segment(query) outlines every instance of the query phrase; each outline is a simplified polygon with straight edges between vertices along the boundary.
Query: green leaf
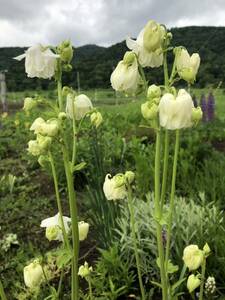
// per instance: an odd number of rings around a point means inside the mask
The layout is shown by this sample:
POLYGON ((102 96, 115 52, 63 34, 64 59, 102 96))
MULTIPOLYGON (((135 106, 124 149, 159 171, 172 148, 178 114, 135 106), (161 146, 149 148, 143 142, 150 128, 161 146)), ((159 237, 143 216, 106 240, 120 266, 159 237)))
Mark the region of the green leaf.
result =
POLYGON ((86 166, 86 162, 82 162, 78 164, 73 167, 72 172, 80 171, 81 170, 86 166))
POLYGON ((168 260, 167 273, 170 274, 177 272, 179 269, 180 268, 176 265, 172 265, 174 264, 170 261, 172 260, 168 260))
POLYGON ((151 281, 152 284, 162 289, 162 285, 160 283, 153 281, 151 281))
POLYGON ((176 289, 177 288, 186 280, 186 277, 182 279, 177 281, 177 282, 172 285, 172 291, 174 292, 176 289))
POLYGON ((56 262, 58 268, 61 268, 69 264, 72 258, 72 252, 70 250, 66 249, 61 249, 63 250, 58 251, 58 256, 56 262))

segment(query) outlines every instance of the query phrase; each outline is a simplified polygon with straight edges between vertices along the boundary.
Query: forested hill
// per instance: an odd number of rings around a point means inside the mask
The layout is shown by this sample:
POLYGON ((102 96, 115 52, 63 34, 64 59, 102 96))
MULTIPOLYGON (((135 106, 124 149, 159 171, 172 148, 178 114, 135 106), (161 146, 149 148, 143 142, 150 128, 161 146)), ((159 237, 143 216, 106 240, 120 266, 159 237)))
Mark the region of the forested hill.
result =
MULTIPOLYGON (((173 35, 173 45, 183 45, 191 52, 199 52, 201 57, 201 65, 198 77, 197 84, 200 88, 212 84, 216 87, 220 81, 223 81, 223 86, 225 86, 225 27, 206 27, 190 26, 192 27, 174 28, 171 31, 173 35)), ((74 57, 72 63, 74 68, 72 72, 65 74, 64 83, 70 85, 76 88, 77 84, 77 74, 79 71, 80 83, 82 89, 93 88, 106 88, 110 86, 110 74, 127 49, 124 41, 107 48, 94 45, 88 45, 76 48, 75 49, 74 57)), ((24 62, 18 62, 12 58, 24 52, 25 48, 14 47, 0 48, 0 70, 8 69, 7 78, 7 84, 10 91, 30 89, 42 89, 53 88, 54 83, 52 83, 48 80, 31 79, 26 77, 24 70, 24 62)), ((162 78, 162 68, 157 69, 149 69, 148 74, 148 79, 152 82, 159 82, 162 78)), ((169 67, 172 60, 172 55, 169 55, 169 67)))

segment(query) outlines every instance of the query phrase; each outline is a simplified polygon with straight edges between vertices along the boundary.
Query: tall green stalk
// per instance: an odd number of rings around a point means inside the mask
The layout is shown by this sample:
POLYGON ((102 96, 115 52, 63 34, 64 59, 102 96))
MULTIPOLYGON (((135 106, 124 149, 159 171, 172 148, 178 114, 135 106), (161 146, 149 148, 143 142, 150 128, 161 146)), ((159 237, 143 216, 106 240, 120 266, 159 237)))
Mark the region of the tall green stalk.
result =
POLYGON ((204 286, 205 277, 206 265, 206 258, 204 257, 203 263, 201 269, 201 280, 200 291, 199 300, 203 300, 204 286))
POLYGON ((143 287, 142 277, 141 273, 139 256, 138 254, 137 239, 135 231, 135 218, 133 205, 132 200, 132 191, 130 186, 128 183, 128 206, 129 208, 131 225, 132 239, 134 247, 135 257, 137 270, 138 274, 139 284, 141 292, 141 299, 144 300, 146 299, 145 294, 144 285, 143 287))
MULTIPOLYGON (((71 163, 69 159, 69 151, 64 138, 62 147, 64 166, 66 176, 68 193, 70 210, 70 214, 72 226, 72 243, 73 247, 72 252, 72 261, 71 292, 71 300, 79 300, 79 295, 78 272, 78 267, 79 245, 79 240, 78 221, 77 210, 76 197, 74 188, 73 177, 73 173, 71 167, 71 163)), ((61 70, 61 66, 59 63, 58 70, 59 74, 58 75, 58 82, 57 86, 58 90, 58 102, 61 111, 62 109, 62 85, 61 76, 62 78, 61 70)))
POLYGON ((1 300, 7 300, 6 294, 5 294, 3 286, 1 280, 0 281, 0 294, 1 300))
POLYGON ((163 207, 165 199, 166 188, 167 184, 168 168, 169 149, 169 133, 167 129, 165 131, 164 149, 164 156, 163 163, 164 161, 163 168, 163 177, 162 181, 161 196, 161 211, 163 211, 163 207))
POLYGON ((162 216, 162 213, 160 203, 160 158, 161 138, 161 134, 160 129, 157 130, 156 139, 156 143, 155 164, 155 187, 154 208, 154 213, 156 220, 157 245, 158 249, 159 259, 160 274, 161 278, 162 292, 162 300, 168 300, 167 282, 167 278, 166 273, 164 261, 164 253, 162 237, 162 225, 160 224, 160 220, 162 216))
POLYGON ((179 149, 179 130, 176 130, 176 137, 174 155, 173 167, 172 178, 171 190, 170 201, 169 210, 168 225, 167 234, 166 253, 165 261, 166 267, 168 264, 170 250, 171 236, 172 224, 174 208, 174 201, 175 193, 176 181, 177 165, 179 149))
POLYGON ((61 228, 62 230, 64 243, 69 250, 69 246, 70 248, 68 237, 66 232, 65 227, 63 220, 63 214, 61 202, 60 195, 59 196, 58 181, 55 166, 53 157, 50 151, 49 154, 49 158, 51 166, 54 183, 55 189, 56 198, 57 202, 58 209, 60 217, 60 221, 62 228, 61 228))

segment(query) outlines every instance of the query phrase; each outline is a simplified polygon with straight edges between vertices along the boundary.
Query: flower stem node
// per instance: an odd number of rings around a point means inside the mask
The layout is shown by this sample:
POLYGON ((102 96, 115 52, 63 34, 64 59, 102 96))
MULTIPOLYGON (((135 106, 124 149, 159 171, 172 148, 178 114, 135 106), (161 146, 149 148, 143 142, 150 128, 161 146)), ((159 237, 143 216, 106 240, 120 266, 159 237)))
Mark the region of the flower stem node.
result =
POLYGON ((150 100, 154 99, 155 98, 160 98, 161 96, 161 91, 160 87, 154 84, 150 86, 149 87, 147 93, 147 99, 150 100))
POLYGON ((193 274, 189 276, 187 282, 187 287, 190 294, 197 288, 200 286, 201 282, 200 278, 199 280, 199 275, 196 276, 193 274))

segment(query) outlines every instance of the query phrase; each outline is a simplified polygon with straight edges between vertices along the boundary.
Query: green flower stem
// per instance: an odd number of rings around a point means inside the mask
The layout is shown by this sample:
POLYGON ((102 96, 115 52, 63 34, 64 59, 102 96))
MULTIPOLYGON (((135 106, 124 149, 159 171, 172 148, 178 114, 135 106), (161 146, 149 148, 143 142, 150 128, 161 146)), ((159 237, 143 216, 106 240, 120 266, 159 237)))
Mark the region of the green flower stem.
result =
POLYGON ((155 165, 155 195, 154 200, 155 212, 154 212, 156 220, 157 242, 158 251, 159 257, 159 261, 160 273, 162 289, 162 300, 168 300, 167 287, 167 279, 164 261, 164 253, 162 237, 162 225, 160 225, 159 220, 161 219, 162 215, 160 204, 160 154, 161 134, 160 129, 157 130, 156 140, 156 144, 155 165))
POLYGON ((0 281, 0 294, 1 300, 7 300, 6 294, 5 294, 3 286, 1 280, 0 281))
POLYGON ((128 204, 130 215, 131 226, 132 238, 134 248, 136 263, 137 270, 138 274, 139 284, 141 292, 141 299, 144 300, 146 299, 145 294, 144 286, 143 285, 141 272, 140 267, 140 262, 138 253, 137 240, 135 230, 135 218, 133 205, 132 200, 132 192, 131 187, 128 183, 128 204))
MULTIPOLYGON (((72 243, 73 247, 72 254, 72 264, 71 268, 72 272, 71 281, 71 300, 79 300, 79 294, 78 271, 78 266, 79 246, 79 242, 78 221, 76 199, 73 181, 73 174, 71 168, 71 164, 69 158, 69 153, 67 148, 65 145, 65 140, 63 137, 64 143, 62 149, 63 154, 64 166, 67 181, 68 197, 69 197, 70 215, 72 223, 72 243)), ((62 85, 61 76, 62 78, 61 64, 58 60, 58 82, 57 86, 58 94, 58 102, 61 111, 63 106, 62 103, 62 85)))
POLYGON ((89 300, 92 300, 93 298, 92 288, 90 276, 88 276, 87 281, 88 281, 89 293, 89 300))
POLYGON ((174 155, 173 168, 172 177, 171 192, 170 199, 169 212, 168 223, 167 236, 166 251, 165 264, 167 268, 169 258, 170 248, 171 236, 172 224, 174 208, 174 201, 175 191, 176 179, 177 165, 179 149, 179 130, 176 130, 176 137, 174 155))
POLYGON ((200 291, 199 300, 203 300, 204 286, 205 277, 206 265, 206 259, 205 256, 201 267, 201 280, 200 291))
POLYGON ((72 175, 70 164, 68 152, 65 146, 63 146, 63 152, 64 166, 66 175, 68 192, 69 197, 70 213, 71 218, 72 222, 72 239, 73 243, 72 264, 72 281, 71 300, 78 300, 79 298, 78 274, 78 267, 79 245, 79 239, 78 222, 77 211, 76 198, 73 181, 73 173, 72 175))
POLYGON ((146 93, 147 94, 148 87, 148 83, 146 79, 144 71, 142 66, 138 63, 138 68, 140 73, 143 80, 146 93))
POLYGON ((75 116, 74 105, 73 106, 73 117, 72 121, 73 125, 73 145, 72 160, 72 166, 73 168, 75 164, 76 152, 76 145, 77 139, 76 124, 75 116))
POLYGON ((51 166, 54 183, 55 189, 56 198, 57 202, 58 209, 60 217, 60 221, 61 223, 64 242, 65 245, 69 250, 70 246, 67 234, 65 228, 65 226, 63 220, 63 214, 61 202, 58 186, 58 181, 55 166, 53 157, 50 151, 49 152, 49 158, 51 166))
POLYGON ((163 211, 163 208, 165 197, 167 182, 168 171, 168 167, 169 149, 169 133, 167 129, 165 131, 164 151, 164 155, 163 176, 161 192, 161 211, 163 211))
POLYGON ((58 287, 57 292, 57 299, 60 299, 61 289, 62 291, 62 285, 64 274, 64 269, 62 269, 60 276, 60 278, 58 287))

